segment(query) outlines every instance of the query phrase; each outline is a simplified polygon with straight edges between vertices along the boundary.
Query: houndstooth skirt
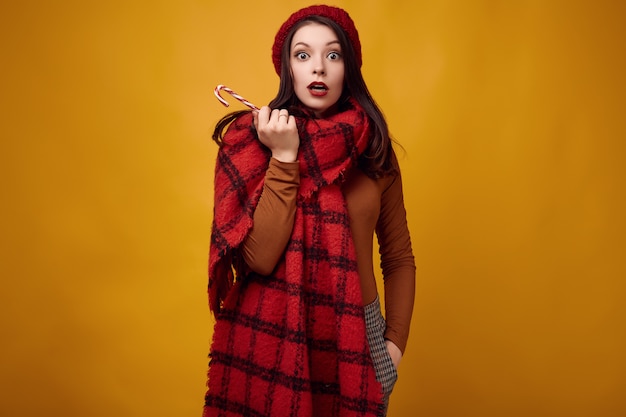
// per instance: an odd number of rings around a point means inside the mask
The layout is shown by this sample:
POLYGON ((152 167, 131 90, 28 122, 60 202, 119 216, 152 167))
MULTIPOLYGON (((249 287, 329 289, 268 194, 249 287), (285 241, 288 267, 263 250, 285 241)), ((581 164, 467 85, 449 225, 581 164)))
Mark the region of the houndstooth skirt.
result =
POLYGON ((374 366, 377 380, 381 383, 384 396, 385 406, 388 406, 389 397, 398 378, 397 370, 394 366, 386 346, 384 335, 386 328, 386 323, 381 311, 380 302, 378 296, 373 302, 365 306, 365 317, 367 337, 374 366))

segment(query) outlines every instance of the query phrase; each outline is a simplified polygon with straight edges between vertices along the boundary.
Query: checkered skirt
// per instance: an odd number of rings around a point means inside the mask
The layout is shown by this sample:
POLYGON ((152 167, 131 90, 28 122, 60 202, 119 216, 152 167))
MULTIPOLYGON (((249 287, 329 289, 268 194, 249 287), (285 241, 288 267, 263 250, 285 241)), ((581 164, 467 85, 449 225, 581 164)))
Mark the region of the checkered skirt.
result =
POLYGON ((388 352, 384 337, 384 333, 386 329, 386 322, 381 312, 380 302, 377 296, 375 301, 365 306, 365 311, 366 333, 371 355, 374 365, 377 380, 381 383, 383 391, 385 403, 386 404, 396 382, 398 377, 397 371, 388 352))

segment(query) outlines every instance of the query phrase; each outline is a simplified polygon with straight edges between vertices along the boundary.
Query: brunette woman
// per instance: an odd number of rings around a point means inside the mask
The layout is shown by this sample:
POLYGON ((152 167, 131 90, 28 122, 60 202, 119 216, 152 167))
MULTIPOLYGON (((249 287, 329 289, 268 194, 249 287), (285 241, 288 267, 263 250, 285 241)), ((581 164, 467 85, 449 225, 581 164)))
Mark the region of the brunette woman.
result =
POLYGON ((216 165, 214 217, 209 262, 209 299, 216 321, 210 356, 209 377, 204 416, 332 417, 385 416, 388 398, 397 377, 396 370, 407 344, 415 287, 415 267, 404 205, 400 173, 385 119, 370 94, 361 74, 362 55, 358 32, 346 11, 331 6, 311 6, 293 13, 277 33, 273 47, 273 63, 281 81, 276 99, 258 111, 240 111, 225 116, 217 125, 213 137, 220 146, 216 165), (373 236, 377 235, 384 285, 385 319, 381 312, 374 271, 373 236))

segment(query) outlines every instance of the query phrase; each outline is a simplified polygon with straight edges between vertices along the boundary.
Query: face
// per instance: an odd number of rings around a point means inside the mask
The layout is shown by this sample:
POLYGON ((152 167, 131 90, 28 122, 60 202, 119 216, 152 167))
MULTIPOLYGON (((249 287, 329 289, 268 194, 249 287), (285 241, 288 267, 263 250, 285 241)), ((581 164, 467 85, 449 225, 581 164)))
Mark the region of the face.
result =
POLYGON ((344 62, 341 48, 338 38, 333 30, 327 26, 313 22, 300 27, 294 34, 290 48, 290 65, 295 93, 299 100, 317 116, 322 117, 329 108, 336 104, 342 94, 344 81, 344 62))

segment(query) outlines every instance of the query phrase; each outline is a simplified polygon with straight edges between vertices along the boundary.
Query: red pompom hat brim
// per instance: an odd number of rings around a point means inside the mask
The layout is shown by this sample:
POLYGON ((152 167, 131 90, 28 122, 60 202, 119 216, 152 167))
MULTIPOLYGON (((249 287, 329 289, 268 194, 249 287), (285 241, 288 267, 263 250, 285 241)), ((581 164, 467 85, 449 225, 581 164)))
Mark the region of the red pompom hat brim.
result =
POLYGON ((280 77, 281 69, 281 50, 288 34, 295 24, 311 16, 320 16, 328 18, 332 20, 340 26, 346 33, 353 47, 358 66, 361 67, 362 63, 361 46, 357 30, 353 21, 345 10, 336 7, 324 5, 314 5, 299 10, 293 13, 283 24, 276 35, 272 50, 272 57, 276 72, 280 77))

